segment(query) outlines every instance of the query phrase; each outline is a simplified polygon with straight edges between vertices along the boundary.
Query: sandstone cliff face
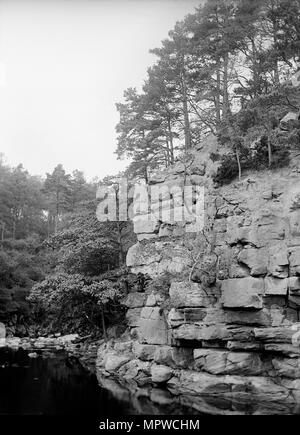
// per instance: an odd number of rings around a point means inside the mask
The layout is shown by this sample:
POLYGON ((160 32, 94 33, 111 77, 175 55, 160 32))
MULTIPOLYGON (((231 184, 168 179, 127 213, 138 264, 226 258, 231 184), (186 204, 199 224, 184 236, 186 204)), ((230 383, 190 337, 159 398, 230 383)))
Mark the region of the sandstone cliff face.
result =
MULTIPOLYGON (((231 403, 264 403, 264 407, 256 408, 253 412, 262 412, 266 408, 287 407, 288 411, 300 401, 300 319, 300 160, 294 152, 290 167, 275 171, 258 172, 224 187, 214 188, 211 177, 217 166, 208 159, 206 148, 194 153, 186 164, 179 163, 170 170, 153 178, 150 183, 170 185, 180 183, 205 186, 205 212, 204 229, 198 232, 191 232, 192 219, 182 222, 147 221, 147 216, 140 216, 135 226, 139 242, 128 251, 127 263, 133 272, 148 275, 151 279, 143 292, 131 292, 125 300, 130 338, 103 345, 99 351, 98 364, 99 371, 106 375, 112 374, 139 387, 151 384, 166 387, 186 404, 203 410, 203 397, 222 397, 231 410, 235 409, 231 403)), ((211 150, 213 140, 208 145, 211 150)))

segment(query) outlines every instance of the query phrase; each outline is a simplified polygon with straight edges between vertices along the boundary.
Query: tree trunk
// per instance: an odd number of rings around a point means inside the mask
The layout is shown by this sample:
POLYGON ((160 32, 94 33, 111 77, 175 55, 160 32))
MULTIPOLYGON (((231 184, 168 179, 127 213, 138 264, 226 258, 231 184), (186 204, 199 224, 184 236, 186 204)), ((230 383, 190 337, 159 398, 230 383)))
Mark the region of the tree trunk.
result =
POLYGON ((56 235, 58 231, 58 226, 59 216, 57 215, 55 216, 54 227, 54 235, 56 235))
POLYGON ((184 56, 182 60, 181 73, 181 84, 182 92, 183 106, 184 120, 185 142, 185 147, 186 153, 191 147, 191 135, 190 124, 188 108, 188 101, 187 90, 185 73, 184 68, 185 68, 184 61, 184 56))
POLYGON ((188 110, 187 98, 184 95, 183 104, 184 117, 185 131, 185 147, 186 151, 190 149, 191 147, 191 143, 190 124, 188 110))
POLYGON ((144 168, 144 178, 147 185, 149 180, 148 177, 148 168, 147 163, 144 168))
MULTIPOLYGON (((280 76, 279 69, 278 58, 274 59, 274 81, 276 86, 278 86, 280 83, 280 76)), ((278 31, 276 22, 274 22, 274 32, 273 30, 274 45, 276 48, 277 44, 277 33, 278 31)))
POLYGON ((106 326, 105 322, 104 311, 103 307, 101 307, 101 312, 102 324, 103 334, 105 342, 107 342, 107 333, 106 326))
POLYGON ((272 165, 273 159, 272 154, 272 150, 270 138, 268 136, 268 153, 269 165, 269 169, 272 165))
POLYGON ((254 96, 256 97, 260 92, 259 77, 259 73, 257 65, 257 51, 254 38, 251 40, 252 48, 252 59, 253 79, 253 86, 254 96))
POLYGON ((51 216, 50 212, 48 212, 47 225, 47 230, 48 238, 50 237, 51 231, 51 216))
POLYGON ((171 124, 170 118, 168 118, 168 124, 169 140, 170 158, 170 160, 171 164, 174 164, 174 149, 173 136, 171 124))
POLYGON ((241 180, 242 174, 242 172, 240 160, 239 151, 237 147, 235 149, 237 162, 238 166, 239 176, 239 180, 241 180))
POLYGON ((217 71, 217 77, 216 90, 215 101, 216 121, 216 128, 217 132, 219 131, 221 123, 221 105, 220 101, 221 89, 221 74, 219 65, 218 64, 217 71))
POLYGON ((280 83, 280 78, 279 71, 278 62, 276 59, 274 69, 274 81, 276 86, 278 86, 280 83))
POLYGON ((228 81, 228 71, 229 57, 228 53, 227 53, 224 58, 224 62, 223 81, 223 121, 227 121, 230 114, 230 104, 229 100, 228 81))
POLYGON ((13 220, 12 235, 12 239, 15 240, 16 234, 16 218, 14 215, 13 220))
POLYGON ((5 230, 5 223, 2 223, 1 232, 1 250, 3 247, 4 240, 5 230))
POLYGON ((59 190, 57 190, 56 193, 56 214, 54 224, 54 234, 56 235, 58 231, 58 227, 59 215, 60 209, 59 205, 60 201, 59 190))

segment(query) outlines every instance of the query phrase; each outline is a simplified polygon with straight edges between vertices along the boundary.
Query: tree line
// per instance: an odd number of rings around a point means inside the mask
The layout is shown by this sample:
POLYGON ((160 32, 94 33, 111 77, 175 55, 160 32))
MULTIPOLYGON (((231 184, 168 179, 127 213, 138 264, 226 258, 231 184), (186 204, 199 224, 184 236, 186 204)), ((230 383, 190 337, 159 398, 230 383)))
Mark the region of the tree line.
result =
POLYGON ((0 160, 0 213, 1 241, 8 239, 22 239, 29 235, 35 234, 43 238, 57 232, 60 219, 67 212, 76 211, 82 202, 95 197, 96 187, 95 183, 87 183, 82 172, 77 170, 68 175, 62 165, 58 165, 51 173, 47 174, 45 180, 38 176, 32 176, 28 172, 21 164, 16 167, 12 168, 4 163, 4 156, 0 160))

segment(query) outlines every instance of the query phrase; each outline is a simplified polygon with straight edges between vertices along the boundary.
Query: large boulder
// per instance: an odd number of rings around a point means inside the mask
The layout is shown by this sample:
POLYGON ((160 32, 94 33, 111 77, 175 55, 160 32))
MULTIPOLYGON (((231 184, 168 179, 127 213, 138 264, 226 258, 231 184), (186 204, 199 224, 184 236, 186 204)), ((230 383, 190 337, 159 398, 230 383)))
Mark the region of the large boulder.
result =
POLYGON ((221 292, 222 294, 222 298, 221 300, 224 308, 230 308, 259 309, 263 309, 263 302, 264 284, 263 279, 248 277, 250 278, 236 279, 229 279, 222 282, 221 292))
POLYGON ((286 296, 288 292, 288 283, 289 283, 288 279, 281 279, 270 277, 266 277, 265 280, 265 295, 268 296, 286 296))
POLYGON ((149 265, 152 263, 159 262, 161 258, 161 254, 156 249, 155 245, 150 244, 146 246, 141 244, 142 243, 138 243, 129 248, 127 255, 126 261, 127 267, 141 266, 145 265, 149 265))
POLYGON ((157 383, 164 383, 168 381, 172 376, 173 374, 173 370, 169 367, 162 365, 153 365, 151 368, 151 378, 152 382, 157 383))
POLYGON ((125 301, 124 300, 124 305, 128 308, 142 308, 146 302, 147 296, 145 293, 137 292, 132 292, 134 293, 129 293, 125 301))
POLYGON ((207 342, 236 341, 251 341, 253 333, 253 328, 247 327, 243 327, 221 324, 217 324, 208 326, 201 324, 185 324, 173 330, 173 335, 174 339, 185 342, 207 342))
POLYGON ((156 363, 165 365, 176 368, 187 368, 191 366, 193 359, 193 351, 191 348, 164 346, 159 346, 154 355, 154 359, 156 363))
POLYGON ((225 242, 226 242, 231 246, 241 243, 243 245, 251 245, 260 248, 266 247, 284 240, 286 229, 286 223, 284 219, 268 210, 266 210, 266 216, 263 215, 263 209, 261 215, 257 217, 256 221, 250 225, 240 216, 228 216, 227 221, 227 229, 225 242))
POLYGON ((132 328, 137 327, 139 324, 140 316, 142 308, 131 308, 133 309, 128 309, 126 313, 126 318, 128 326, 132 328))
POLYGON ((157 269, 157 273, 160 274, 169 273, 173 274, 177 274, 184 273, 184 272, 190 265, 190 260, 185 256, 178 252, 178 253, 174 252, 174 256, 166 257, 160 262, 157 269))
POLYGON ((151 374, 150 375, 150 370, 151 362, 141 361, 137 359, 133 359, 122 365, 118 370, 118 374, 120 378, 126 380, 130 381, 134 380, 139 383, 144 384, 149 382, 151 374))
POLYGON ((107 372, 111 372, 113 373, 117 371, 121 366, 127 363, 130 359, 130 358, 131 357, 118 355, 114 353, 108 353, 105 358, 104 363, 104 367, 107 372))
POLYGON ((136 274, 140 273, 147 274, 151 277, 155 277, 166 272, 173 273, 181 273, 186 269, 191 266, 191 259, 189 253, 182 243, 179 243, 173 240, 164 241, 155 239, 152 241, 138 242, 128 250, 126 262, 127 266, 132 268, 131 271, 136 274))
POLYGON ((239 262, 247 266, 250 270, 250 274, 253 276, 265 275, 267 272, 267 264, 268 266, 267 258, 267 254, 266 249, 244 248, 238 256, 238 262, 239 262))
POLYGON ((145 305, 150 307, 159 306, 163 303, 165 299, 164 295, 161 294, 157 292, 151 292, 147 298, 145 305))
POLYGON ((226 241, 229 245, 233 245, 238 243, 247 244, 251 244, 255 246, 262 246, 258 240, 257 231, 256 227, 250 226, 243 226, 243 219, 239 216, 229 216, 227 219, 227 224, 226 241))
POLYGON ((185 282, 172 282, 169 292, 170 296, 170 300, 171 306, 176 308, 191 307, 208 307, 212 305, 214 301, 213 295, 209 295, 207 291, 204 291, 201 285, 197 283, 183 281, 185 282))
POLYGON ((263 364, 258 354, 254 353, 236 352, 232 352, 210 349, 194 349, 195 367, 199 370, 218 375, 219 374, 228 375, 232 374, 243 375, 257 375, 263 373, 263 364))
POLYGON ((161 345, 168 344, 169 340, 169 333, 163 310, 159 307, 144 307, 141 311, 138 327, 137 333, 139 342, 143 344, 154 344, 161 345))
POLYGON ((172 308, 169 313, 168 316, 168 322, 171 328, 175 328, 182 325, 182 324, 203 321, 207 314, 207 310, 203 308, 190 308, 178 309, 172 308))
POLYGON ((273 359, 272 362, 275 371, 277 376, 285 377, 295 379, 299 379, 300 377, 300 369, 299 360, 297 359, 286 358, 282 359, 273 359))
POLYGON ((300 278, 298 277, 290 277, 289 280, 289 290, 290 294, 295 295, 300 295, 300 278))
POLYGON ((133 352, 136 357, 137 358, 143 361, 149 361, 154 360, 155 355, 156 351, 161 347, 157 345, 152 345, 142 344, 135 342, 133 346, 133 352))
POLYGON ((282 243, 277 243, 269 248, 268 253, 268 273, 273 276, 277 278, 287 278, 289 273, 288 268, 289 270, 289 263, 288 252, 287 247, 285 243, 281 242, 282 243))

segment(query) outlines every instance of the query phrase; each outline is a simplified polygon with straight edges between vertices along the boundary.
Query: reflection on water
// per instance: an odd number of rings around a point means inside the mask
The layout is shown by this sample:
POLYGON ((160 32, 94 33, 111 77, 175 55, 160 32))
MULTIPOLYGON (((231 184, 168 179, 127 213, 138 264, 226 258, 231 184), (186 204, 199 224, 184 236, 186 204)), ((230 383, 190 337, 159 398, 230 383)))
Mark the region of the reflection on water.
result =
POLYGON ((103 377, 98 372, 98 381, 102 388, 110 392, 112 396, 116 398, 123 403, 130 403, 135 415, 198 415, 205 414, 204 410, 197 410, 192 407, 190 403, 186 404, 181 400, 183 399, 173 395, 166 389, 153 388, 148 386, 142 387, 137 387, 134 381, 127 383, 123 386, 118 382, 110 378, 103 377))
POLYGON ((169 391, 156 388, 147 387, 138 387, 135 382, 126 382, 122 385, 112 379, 106 378, 99 373, 98 376, 99 385, 111 392, 113 396, 124 403, 130 403, 134 408, 136 414, 164 414, 201 415, 289 415, 293 414, 300 415, 300 404, 286 402, 286 403, 275 402, 271 400, 258 400, 257 396, 241 392, 235 398, 231 395, 222 394, 198 395, 172 395, 169 391))
POLYGON ((155 415, 179 415, 228 414, 300 414, 300 408, 292 404, 268 403, 260 403, 256 400, 249 401, 249 396, 240 396, 239 400, 234 401, 225 397, 175 396, 165 389, 152 388, 148 386, 139 387, 133 382, 125 383, 121 385, 112 379, 104 377, 98 373, 98 377, 84 369, 76 359, 67 357, 64 353, 43 353, 37 358, 29 358, 27 352, 22 350, 14 351, 5 348, 0 350, 0 415, 9 414, 58 415, 74 415, 98 417, 140 414, 155 415))
POLYGON ((13 351, 8 349, 0 349, 0 414, 67 415, 88 415, 95 416, 129 414, 134 412, 129 403, 119 401, 107 391, 99 387, 96 376, 83 369, 81 365, 73 358, 67 358, 63 353, 45 354, 35 359, 30 359, 24 350, 13 351))

